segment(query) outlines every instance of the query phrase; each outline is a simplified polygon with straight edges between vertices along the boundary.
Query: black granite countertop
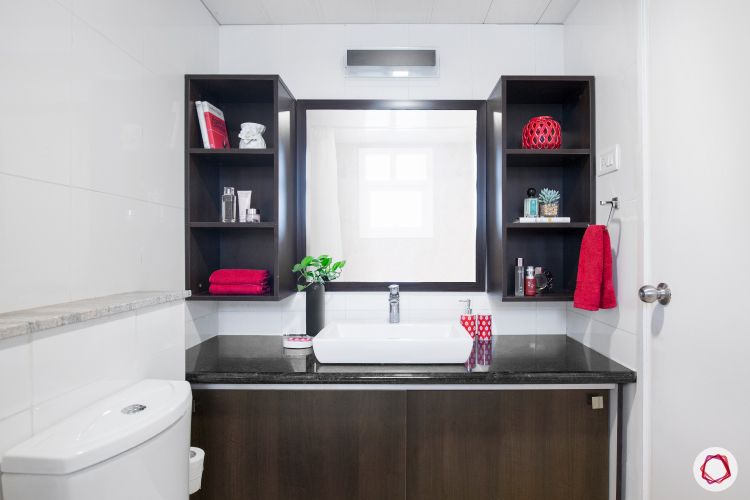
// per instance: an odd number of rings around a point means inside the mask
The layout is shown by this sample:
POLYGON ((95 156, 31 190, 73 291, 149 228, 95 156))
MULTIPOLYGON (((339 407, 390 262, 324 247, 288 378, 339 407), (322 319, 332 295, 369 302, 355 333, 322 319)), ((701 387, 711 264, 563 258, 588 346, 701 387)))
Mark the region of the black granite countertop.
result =
POLYGON ((591 384, 632 383, 636 381, 636 373, 572 339, 564 335, 513 335, 495 336, 492 340, 476 341, 470 361, 463 365, 354 365, 320 364, 311 349, 283 349, 281 336, 232 336, 215 336, 186 351, 186 378, 190 383, 213 384, 591 384))

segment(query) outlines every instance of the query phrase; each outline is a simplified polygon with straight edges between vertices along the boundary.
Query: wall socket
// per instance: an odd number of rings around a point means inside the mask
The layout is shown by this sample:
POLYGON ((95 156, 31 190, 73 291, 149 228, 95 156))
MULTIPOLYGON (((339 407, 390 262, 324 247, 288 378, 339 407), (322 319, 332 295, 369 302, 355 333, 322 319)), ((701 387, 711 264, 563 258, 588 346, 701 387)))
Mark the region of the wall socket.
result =
POLYGON ((606 150, 597 156, 597 175, 600 176, 619 170, 620 166, 620 149, 619 144, 606 150))

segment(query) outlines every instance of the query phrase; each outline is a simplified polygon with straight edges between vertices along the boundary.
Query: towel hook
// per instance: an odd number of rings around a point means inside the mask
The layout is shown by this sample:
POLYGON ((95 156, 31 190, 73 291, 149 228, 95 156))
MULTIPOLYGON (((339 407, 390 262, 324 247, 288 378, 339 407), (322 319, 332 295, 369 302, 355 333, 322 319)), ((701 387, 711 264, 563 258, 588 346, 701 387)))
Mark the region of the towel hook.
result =
POLYGON ((601 201, 598 203, 602 206, 607 205, 611 205, 609 215, 607 220, 606 227, 608 228, 610 222, 613 216, 615 210, 619 209, 620 206, 618 197, 613 197, 611 200, 601 201))

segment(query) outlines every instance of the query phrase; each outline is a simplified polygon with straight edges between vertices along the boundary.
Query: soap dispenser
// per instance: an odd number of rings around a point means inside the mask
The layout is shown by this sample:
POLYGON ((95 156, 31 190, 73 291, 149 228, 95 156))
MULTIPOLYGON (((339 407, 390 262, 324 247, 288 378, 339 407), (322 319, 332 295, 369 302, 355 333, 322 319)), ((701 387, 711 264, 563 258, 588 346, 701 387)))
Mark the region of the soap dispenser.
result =
POLYGON ((476 316, 473 314, 471 306, 471 299, 458 300, 460 301, 458 302, 465 303, 464 311, 460 318, 460 322, 464 329, 465 329, 472 339, 474 339, 476 334, 476 316))

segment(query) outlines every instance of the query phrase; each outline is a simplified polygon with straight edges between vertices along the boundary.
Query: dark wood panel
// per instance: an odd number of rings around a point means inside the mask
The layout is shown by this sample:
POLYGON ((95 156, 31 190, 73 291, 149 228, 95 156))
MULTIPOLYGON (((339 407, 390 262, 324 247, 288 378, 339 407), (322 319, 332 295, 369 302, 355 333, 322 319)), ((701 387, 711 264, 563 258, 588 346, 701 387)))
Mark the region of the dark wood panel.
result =
POLYGON ((527 500, 606 500, 608 496, 608 396, 606 391, 416 391, 407 393, 407 499, 412 500, 498 499, 527 500), (605 409, 593 410, 590 405, 591 395, 605 396, 605 409))
POLYGON ((295 145, 296 129, 296 102, 289 91, 282 83, 277 88, 278 95, 277 124, 277 147, 278 151, 277 162, 278 176, 277 180, 278 206, 277 212, 278 228, 277 268, 276 273, 278 277, 277 288, 284 291, 291 291, 296 290, 296 278, 291 269, 296 260, 297 216, 296 151, 295 145))
POLYGON ((406 438, 405 431, 406 394, 400 391, 255 391, 193 390, 197 408, 193 418, 192 443, 206 451, 203 488, 191 498, 203 500, 377 500, 404 499, 404 479, 406 438))

